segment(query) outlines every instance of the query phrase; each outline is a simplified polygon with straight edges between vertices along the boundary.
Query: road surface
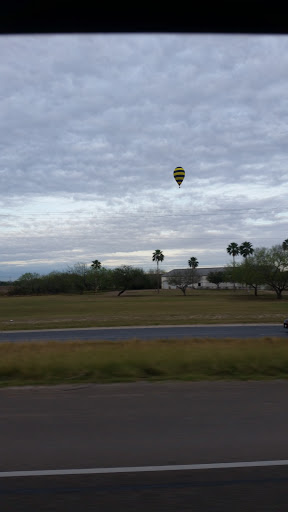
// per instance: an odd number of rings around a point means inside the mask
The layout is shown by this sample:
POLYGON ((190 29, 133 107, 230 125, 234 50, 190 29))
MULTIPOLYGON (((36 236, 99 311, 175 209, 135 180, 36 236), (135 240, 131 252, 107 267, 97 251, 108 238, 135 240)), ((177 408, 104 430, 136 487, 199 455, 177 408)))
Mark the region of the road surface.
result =
POLYGON ((250 324, 244 325, 240 325, 174 326, 129 327, 101 328, 69 329, 62 329, 18 331, 12 331, 0 332, 0 341, 13 341, 11 342, 23 341, 58 340, 56 341, 86 340, 95 341, 99 340, 116 341, 131 339, 153 340, 157 338, 178 338, 195 337, 226 338, 271 337, 283 337, 287 339, 288 335, 287 330, 283 328, 282 324, 250 324))
POLYGON ((268 511, 286 512, 288 503, 288 410, 287 405, 288 381, 273 382, 149 383, 122 384, 18 388, 0 390, 0 492, 1 512, 43 510, 60 512, 82 510, 121 511, 192 511, 268 511))

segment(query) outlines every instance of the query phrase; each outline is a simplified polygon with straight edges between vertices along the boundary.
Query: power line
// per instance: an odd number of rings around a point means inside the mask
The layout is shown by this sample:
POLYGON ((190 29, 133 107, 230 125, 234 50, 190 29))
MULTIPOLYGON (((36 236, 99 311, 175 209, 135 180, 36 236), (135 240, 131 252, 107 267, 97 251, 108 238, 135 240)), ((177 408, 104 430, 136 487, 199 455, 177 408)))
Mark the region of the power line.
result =
POLYGON ((110 219, 122 217, 129 218, 129 216, 139 216, 143 217, 144 213, 148 218, 171 217, 182 217, 218 215, 222 215, 226 213, 253 212, 266 213, 285 210, 286 214, 286 206, 281 207, 279 206, 268 209, 259 207, 230 208, 213 210, 206 212, 202 210, 190 212, 187 213, 187 210, 181 211, 177 208, 177 213, 172 212, 163 214, 163 210, 158 212, 154 210, 152 214, 150 210, 128 210, 121 212, 114 212, 111 216, 108 211, 103 211, 99 216, 99 212, 81 212, 74 210, 64 212, 58 211, 38 212, 32 211, 34 212, 25 211, 18 214, 13 213, 9 214, 5 213, 0 213, 0 217, 21 218, 24 216, 38 217, 43 216, 55 216, 53 215, 63 216, 70 215, 74 217, 85 216, 88 218, 100 218, 104 217, 110 219))
MULTIPOLYGON (((31 235, 31 233, 24 235, 18 235, 15 233, 14 235, 0 236, 0 240, 2 243, 8 240, 14 240, 18 242, 22 240, 26 243, 30 241, 32 242, 46 240, 61 240, 70 241, 80 240, 93 241, 98 243, 104 241, 105 243, 109 242, 109 236, 105 237, 105 235, 102 240, 98 237, 96 242, 94 238, 95 237, 89 237, 85 235, 74 236, 68 235, 66 236, 62 234, 56 235, 37 234, 31 235)), ((145 237, 141 235, 141 241, 146 242, 157 240, 190 240, 194 243, 195 241, 208 240, 216 242, 219 240, 226 240, 234 237, 236 239, 243 238, 243 236, 239 236, 239 234, 229 234, 225 236, 212 235, 208 235, 204 237, 196 237, 192 234, 189 236, 178 236, 176 237, 172 234, 168 236, 162 236, 157 234, 145 237)), ((253 238, 253 240, 278 240, 280 236, 268 237, 256 237, 252 235, 247 238, 253 238)), ((117 238, 113 234, 113 241, 117 241, 121 240, 125 245, 125 241, 121 236, 117 238)), ((128 236, 127 241, 131 239, 128 236)), ((286 235, 283 235, 284 238, 286 235)))

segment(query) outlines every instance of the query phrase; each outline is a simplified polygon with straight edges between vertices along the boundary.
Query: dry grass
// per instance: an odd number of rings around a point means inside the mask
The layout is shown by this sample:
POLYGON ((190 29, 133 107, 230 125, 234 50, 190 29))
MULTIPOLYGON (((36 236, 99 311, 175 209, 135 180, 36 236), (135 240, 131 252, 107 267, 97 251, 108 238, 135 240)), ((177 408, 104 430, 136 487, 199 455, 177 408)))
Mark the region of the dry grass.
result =
POLYGON ((195 339, 146 342, 136 340, 116 343, 108 342, 75 342, 1 343, 0 348, 0 386, 23 385, 44 385, 87 382, 101 383, 146 380, 193 380, 240 379, 275 379, 288 377, 288 346, 286 340, 267 338, 263 340, 227 340, 223 341, 195 339))
POLYGON ((284 295, 283 301, 278 300, 273 293, 266 292, 257 297, 244 291, 215 291, 197 290, 193 291, 185 298, 181 292, 171 290, 163 291, 158 295, 155 291, 127 292, 118 298, 116 292, 96 295, 64 295, 24 297, 0 297, 0 330, 83 327, 102 327, 117 326, 203 324, 232 323, 282 323, 283 319, 288 316, 288 295, 284 295))

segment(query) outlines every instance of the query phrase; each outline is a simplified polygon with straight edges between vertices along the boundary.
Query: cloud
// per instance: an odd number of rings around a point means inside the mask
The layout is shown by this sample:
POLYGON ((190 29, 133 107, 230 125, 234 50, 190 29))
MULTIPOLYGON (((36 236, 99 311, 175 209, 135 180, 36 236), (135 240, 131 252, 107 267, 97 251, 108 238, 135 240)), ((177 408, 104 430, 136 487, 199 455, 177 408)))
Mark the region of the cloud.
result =
POLYGON ((232 241, 250 240, 254 245, 270 246, 287 238, 286 202, 288 93, 287 85, 288 51, 288 36, 168 35, 108 35, 10 36, 0 38, 0 197, 2 268, 35 264, 62 265, 99 258, 105 266, 128 262, 150 269, 153 249, 159 247, 166 253, 165 264, 167 269, 184 266, 193 254, 201 265, 221 265, 227 262, 226 246, 232 241), (187 172, 180 191, 173 179, 173 170, 180 164, 187 172))

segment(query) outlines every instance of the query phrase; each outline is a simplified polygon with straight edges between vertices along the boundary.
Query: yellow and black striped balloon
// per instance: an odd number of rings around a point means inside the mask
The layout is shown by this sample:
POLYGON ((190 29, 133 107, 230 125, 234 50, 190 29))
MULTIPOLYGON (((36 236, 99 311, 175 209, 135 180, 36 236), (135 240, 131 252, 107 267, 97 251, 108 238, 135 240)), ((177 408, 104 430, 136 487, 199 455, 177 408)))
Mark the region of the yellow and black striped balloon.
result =
POLYGON ((176 167, 174 171, 174 178, 180 187, 183 181, 185 176, 185 172, 183 168, 181 167, 176 167))

